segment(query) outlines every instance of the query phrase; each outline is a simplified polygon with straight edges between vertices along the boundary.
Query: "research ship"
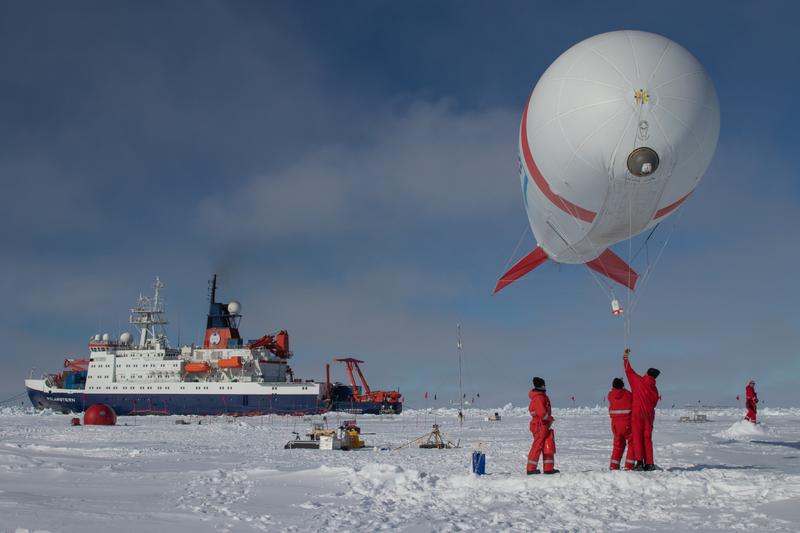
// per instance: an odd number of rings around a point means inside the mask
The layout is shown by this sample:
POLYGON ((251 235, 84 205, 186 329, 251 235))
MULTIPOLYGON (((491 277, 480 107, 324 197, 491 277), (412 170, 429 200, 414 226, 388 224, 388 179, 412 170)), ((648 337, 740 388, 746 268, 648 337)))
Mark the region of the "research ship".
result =
POLYGON ((111 406, 118 415, 252 415, 279 414, 302 415, 324 413, 332 407, 324 383, 295 379, 288 364, 291 357, 288 332, 284 331, 244 342, 240 335, 241 305, 236 300, 225 304, 216 301, 216 274, 210 285, 210 304, 202 348, 195 345, 172 348, 167 337, 164 304, 160 294, 163 284, 156 278, 153 297, 140 296, 130 315, 130 323, 138 332, 137 338, 126 331, 113 340, 109 334, 97 334, 89 339, 89 359, 64 359, 64 371, 25 381, 30 400, 35 408, 65 412, 81 412, 91 404, 102 403, 111 406))

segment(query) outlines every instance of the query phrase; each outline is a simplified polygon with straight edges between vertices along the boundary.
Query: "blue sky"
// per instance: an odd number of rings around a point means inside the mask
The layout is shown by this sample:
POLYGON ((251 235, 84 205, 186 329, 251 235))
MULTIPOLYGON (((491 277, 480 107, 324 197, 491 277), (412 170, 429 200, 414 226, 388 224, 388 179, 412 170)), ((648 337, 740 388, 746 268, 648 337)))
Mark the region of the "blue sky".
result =
MULTIPOLYGON (((608 302, 585 268, 547 265, 492 298, 489 293, 527 225, 516 173, 516 137, 523 104, 543 70, 565 49, 591 35, 620 28, 659 32, 688 48, 708 69, 721 100, 722 129, 715 161, 679 217, 650 241, 652 251, 671 230, 672 238, 631 319, 634 367, 659 366, 664 404, 731 403, 752 377, 768 405, 798 405, 800 333, 797 229, 800 225, 800 189, 794 157, 798 144, 796 101, 800 62, 796 4, 789 2, 673 2, 655 5, 585 2, 307 2, 7 2, 0 6, 0 202, 5 222, 0 230, 0 284, 5 300, 0 328, 5 344, 0 389, 7 397, 21 390, 27 372, 56 370, 65 356, 82 356, 90 334, 126 330, 127 309, 157 274, 166 282, 172 341, 198 341, 206 307, 206 279, 218 272, 221 296, 243 302, 245 338, 285 328, 291 332, 297 375, 323 378, 325 361, 344 354, 362 358, 373 386, 399 386, 413 405, 428 391, 446 399, 457 398, 456 323, 463 323, 466 393, 480 395, 485 404, 524 403, 532 375, 546 377, 555 405, 598 403, 621 370, 622 324, 610 315, 608 302)), ((517 255, 534 245, 529 234, 517 255)))

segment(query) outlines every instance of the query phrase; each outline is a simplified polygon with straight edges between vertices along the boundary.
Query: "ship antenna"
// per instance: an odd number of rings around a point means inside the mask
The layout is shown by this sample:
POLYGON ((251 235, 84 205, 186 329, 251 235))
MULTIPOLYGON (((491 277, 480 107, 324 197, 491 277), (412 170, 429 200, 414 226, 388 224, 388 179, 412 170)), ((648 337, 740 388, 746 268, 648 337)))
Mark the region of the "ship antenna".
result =
POLYGON ((160 289, 164 287, 164 284, 160 280, 160 279, 157 275, 154 285, 154 295, 152 308, 156 310, 160 310, 160 289))
POLYGON ((459 373, 459 414, 458 412, 459 420, 459 426, 463 428, 463 417, 464 419, 463 410, 463 403, 464 397, 462 383, 462 356, 461 352, 462 348, 461 331, 461 326, 460 321, 457 325, 457 336, 458 340, 457 345, 458 351, 459 373))
POLYGON ((157 276, 154 285, 154 295, 152 299, 144 296, 140 293, 139 298, 135 307, 131 309, 130 323, 136 327, 140 332, 139 348, 146 348, 154 343, 159 344, 163 344, 163 347, 168 347, 168 343, 164 327, 167 323, 163 316, 164 310, 164 306, 160 296, 160 290, 164 285, 157 276))

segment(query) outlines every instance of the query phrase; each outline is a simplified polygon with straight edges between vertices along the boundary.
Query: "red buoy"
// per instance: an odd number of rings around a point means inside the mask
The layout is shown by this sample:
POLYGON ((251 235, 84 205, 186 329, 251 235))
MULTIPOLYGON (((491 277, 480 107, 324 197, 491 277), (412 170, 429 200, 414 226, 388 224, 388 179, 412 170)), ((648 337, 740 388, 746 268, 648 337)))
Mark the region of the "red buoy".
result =
POLYGON ((84 425, 116 425, 116 415, 113 409, 109 406, 105 404, 93 404, 85 410, 84 417, 84 425))

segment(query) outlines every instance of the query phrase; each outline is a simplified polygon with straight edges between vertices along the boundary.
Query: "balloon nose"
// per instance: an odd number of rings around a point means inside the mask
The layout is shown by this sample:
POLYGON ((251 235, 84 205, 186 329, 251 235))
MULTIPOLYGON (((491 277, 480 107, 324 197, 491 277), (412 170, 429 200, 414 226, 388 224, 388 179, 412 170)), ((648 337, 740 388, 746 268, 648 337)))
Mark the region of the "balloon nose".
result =
POLYGON ((628 157, 627 162, 627 167, 631 174, 638 177, 645 177, 654 173, 657 169, 659 165, 659 156, 654 150, 648 147, 639 147, 632 151, 628 157))

